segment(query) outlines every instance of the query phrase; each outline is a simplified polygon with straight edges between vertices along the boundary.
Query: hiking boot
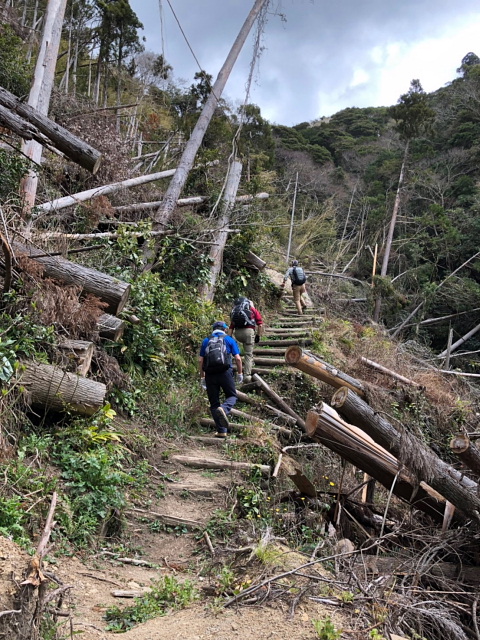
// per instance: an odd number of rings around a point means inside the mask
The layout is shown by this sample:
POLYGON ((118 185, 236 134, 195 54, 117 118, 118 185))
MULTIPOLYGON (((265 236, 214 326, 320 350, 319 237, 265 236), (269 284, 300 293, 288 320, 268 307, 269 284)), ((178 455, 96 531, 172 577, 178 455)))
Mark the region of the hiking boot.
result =
POLYGON ((217 420, 217 421, 221 427, 227 430, 229 427, 229 422, 226 414, 223 408, 224 407, 218 407, 215 411, 215 416, 217 420))
POLYGON ((218 432, 214 434, 215 439, 216 438, 225 438, 227 437, 227 433, 225 432, 218 432))

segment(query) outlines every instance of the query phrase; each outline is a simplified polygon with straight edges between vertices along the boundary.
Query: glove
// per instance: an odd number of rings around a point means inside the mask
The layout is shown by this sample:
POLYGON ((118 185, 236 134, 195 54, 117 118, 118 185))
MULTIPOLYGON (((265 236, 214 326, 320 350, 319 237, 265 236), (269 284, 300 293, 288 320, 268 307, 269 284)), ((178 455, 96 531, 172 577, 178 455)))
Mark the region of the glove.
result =
POLYGON ((236 380, 237 384, 242 384, 243 382, 244 377, 243 374, 236 373, 236 380))
POLYGON ((254 341, 256 345, 257 344, 258 344, 260 340, 260 336, 261 335, 257 334, 256 333, 254 341))
POLYGON ((205 378, 201 378, 200 384, 201 384, 202 389, 206 391, 207 387, 206 383, 206 379, 205 378))

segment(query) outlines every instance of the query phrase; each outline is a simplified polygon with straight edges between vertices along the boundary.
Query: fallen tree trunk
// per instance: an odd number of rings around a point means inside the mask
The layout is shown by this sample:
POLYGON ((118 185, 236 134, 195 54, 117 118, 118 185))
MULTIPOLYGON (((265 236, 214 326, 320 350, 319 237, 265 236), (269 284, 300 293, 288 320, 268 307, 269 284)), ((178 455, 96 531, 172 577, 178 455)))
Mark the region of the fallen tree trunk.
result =
POLYGON ((465 434, 458 434, 451 439, 450 447, 455 454, 459 457, 466 466, 480 476, 480 451, 470 440, 465 434))
POLYGON ((107 311, 113 314, 119 313, 124 307, 129 297, 131 285, 94 269, 75 263, 58 256, 45 256, 43 252, 32 247, 14 243, 15 253, 23 253, 43 266, 45 276, 70 284, 81 286, 84 292, 95 296, 108 304, 107 311), (41 253, 43 257, 36 257, 41 253))
POLYGON ((332 405, 339 410, 350 421, 362 429, 380 445, 399 458, 415 475, 419 480, 427 482, 435 490, 443 496, 456 507, 476 521, 480 523, 480 497, 476 495, 477 483, 469 479, 439 458, 436 454, 413 435, 405 430, 401 432, 373 410, 370 406, 347 388, 337 390, 332 399, 332 405))
POLYGON ((360 396, 365 396, 365 391, 363 384, 359 381, 336 369, 313 354, 304 351, 299 345, 289 347, 285 354, 285 359, 286 363, 336 388, 347 387, 360 396))
POLYGON ((362 363, 391 377, 407 385, 414 386, 420 388, 424 388, 420 384, 393 371, 375 362, 363 357, 360 358, 362 363))
POLYGON ((119 341, 123 335, 125 327, 124 321, 115 316, 108 314, 102 314, 97 321, 97 328, 100 337, 115 341, 119 341))
POLYGON ((57 366, 38 363, 23 363, 20 381, 22 386, 26 388, 29 397, 29 401, 32 406, 42 407, 46 411, 51 410, 64 412, 67 408, 83 415, 91 415, 100 409, 104 402, 106 391, 105 384, 81 377, 75 374, 65 372, 57 366))
MULTIPOLYGON (((0 106, 9 111, 12 116, 14 111, 24 125, 25 130, 35 129, 41 137, 31 137, 42 144, 49 143, 64 154, 68 158, 94 174, 98 169, 101 158, 101 153, 41 113, 0 86, 0 106)), ((25 139, 29 139, 21 132, 13 131, 25 139)), ((0 108, 0 121, 2 121, 2 114, 4 110, 0 108)), ((9 129, 9 124, 5 123, 9 129)))
POLYGON ((309 411, 306 420, 306 432, 311 438, 320 442, 346 460, 377 480, 396 495, 425 512, 438 521, 442 522, 445 503, 444 498, 432 491, 424 482, 418 487, 414 478, 410 476, 399 461, 390 453, 378 444, 368 435, 356 427, 343 421, 336 411, 323 402, 318 411, 309 411))
POLYGON ((270 466, 243 462, 233 462, 235 461, 209 459, 191 456, 174 455, 169 457, 170 461, 179 463, 188 467, 204 469, 217 469, 222 470, 229 469, 233 471, 252 470, 259 470, 264 475, 270 475, 270 466))
POLYGON ((275 404, 280 407, 280 409, 289 415, 295 418, 296 424, 305 430, 305 422, 283 399, 261 378, 258 374, 254 374, 252 377, 254 381, 258 382, 263 392, 274 401, 275 404))
MULTIPOLYGON (((119 214, 128 214, 140 211, 157 209, 162 205, 162 200, 142 203, 137 203, 130 205, 126 205, 114 207, 115 212, 119 214)), ((178 199, 176 205, 178 207, 182 207, 200 204, 209 200, 209 198, 205 196, 198 196, 192 197, 178 199)), ((261 193, 254 195, 256 196, 251 195, 235 196, 235 203, 247 203, 252 201, 255 199, 264 199, 269 197, 269 194, 265 193, 261 193)))

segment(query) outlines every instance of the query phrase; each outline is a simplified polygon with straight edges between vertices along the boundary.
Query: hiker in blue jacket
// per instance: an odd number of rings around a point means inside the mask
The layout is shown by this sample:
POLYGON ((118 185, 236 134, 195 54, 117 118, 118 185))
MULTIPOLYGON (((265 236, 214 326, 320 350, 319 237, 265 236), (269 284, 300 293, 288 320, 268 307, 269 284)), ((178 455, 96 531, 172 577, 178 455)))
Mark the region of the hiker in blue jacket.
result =
POLYGON ((281 285, 282 289, 283 289, 288 278, 290 278, 292 285, 292 292, 294 301, 299 315, 303 315, 303 311, 307 306, 302 295, 306 293, 306 288, 305 284, 306 280, 306 276, 302 267, 300 267, 297 260, 293 260, 290 267, 286 272, 284 276, 283 282, 281 285))
POLYGON ((228 327, 224 321, 218 321, 213 324, 213 331, 211 335, 203 340, 200 351, 199 366, 202 387, 206 390, 210 405, 210 410, 216 426, 215 437, 224 438, 228 435, 229 424, 228 417, 237 400, 237 395, 232 365, 232 355, 235 360, 237 369, 237 381, 240 385, 243 381, 242 368, 242 362, 238 345, 234 339, 226 334, 228 327), (224 403, 220 404, 220 393, 222 389, 225 396, 224 403))

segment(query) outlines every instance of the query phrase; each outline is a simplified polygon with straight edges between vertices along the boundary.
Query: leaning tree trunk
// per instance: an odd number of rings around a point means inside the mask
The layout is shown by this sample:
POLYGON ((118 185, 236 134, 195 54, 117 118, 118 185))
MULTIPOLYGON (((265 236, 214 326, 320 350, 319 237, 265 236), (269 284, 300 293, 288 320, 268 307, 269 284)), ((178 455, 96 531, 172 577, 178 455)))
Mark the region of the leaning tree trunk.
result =
POLYGON ((477 483, 469 479, 439 458, 436 454, 413 435, 404 429, 400 431, 378 414, 363 400, 346 388, 342 388, 335 393, 332 399, 332 405, 340 411, 349 421, 362 429, 378 443, 397 457, 415 474, 418 479, 427 483, 456 507, 476 521, 480 523, 480 497, 476 495, 477 483))
POLYGON ((106 391, 106 385, 71 373, 65 372, 57 366, 38 363, 23 363, 20 381, 22 386, 27 390, 30 405, 40 407, 46 411, 51 410, 61 412, 68 410, 72 410, 83 415, 91 415, 100 409, 104 402, 106 391))
POLYGON ((311 438, 320 442, 346 460, 377 480, 399 497, 427 513, 438 521, 442 521, 445 501, 424 483, 418 486, 414 479, 397 459, 366 434, 356 427, 345 422, 334 409, 323 403, 314 411, 309 411, 306 420, 306 432, 311 438))
POLYGON ((15 254, 23 253, 43 266, 45 276, 82 287, 83 291, 97 297, 108 304, 107 311, 113 314, 119 313, 124 307, 129 297, 131 285, 94 269, 86 267, 57 256, 47 256, 39 250, 24 245, 14 244, 15 254), (36 257, 37 253, 43 257, 36 257))
POLYGON ((217 280, 221 272, 223 261, 223 255, 228 237, 228 231, 231 212, 234 206, 236 195, 240 181, 242 172, 242 163, 235 159, 230 166, 229 170, 222 203, 222 212, 218 222, 218 227, 213 237, 214 243, 210 249, 209 256, 211 263, 210 271, 207 282, 201 285, 199 292, 200 296, 205 297, 207 301, 212 302, 215 294, 217 280))
POLYGON ((345 386, 351 389, 357 394, 361 396, 365 396, 365 390, 361 382, 345 374, 322 360, 310 352, 306 352, 299 345, 289 346, 285 354, 285 362, 290 365, 336 388, 344 387, 345 386))

